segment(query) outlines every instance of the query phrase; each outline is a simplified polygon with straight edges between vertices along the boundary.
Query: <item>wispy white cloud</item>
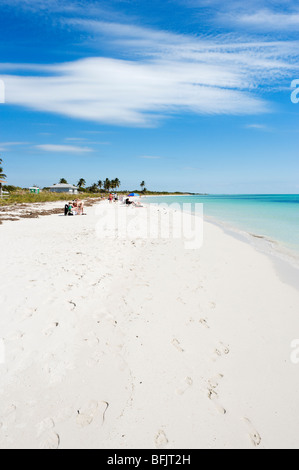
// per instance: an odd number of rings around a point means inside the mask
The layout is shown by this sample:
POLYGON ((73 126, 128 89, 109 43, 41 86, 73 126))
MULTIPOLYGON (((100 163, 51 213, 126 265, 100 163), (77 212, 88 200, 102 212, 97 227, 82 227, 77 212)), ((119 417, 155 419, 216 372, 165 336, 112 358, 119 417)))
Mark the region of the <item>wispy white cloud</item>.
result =
POLYGON ((3 147, 10 147, 12 146, 27 145, 31 143, 27 142, 0 142, 0 145, 3 147))
POLYGON ((58 76, 44 77, 3 76, 6 86, 6 102, 42 111, 54 112, 71 117, 112 124, 135 125, 152 125, 164 116, 186 111, 201 114, 240 114, 264 112, 268 106, 260 99, 243 90, 245 85, 241 77, 233 74, 224 68, 206 64, 183 64, 178 61, 167 63, 158 62, 142 63, 100 58, 85 60, 53 67, 58 76))
POLYGON ((12 148, 16 146, 23 146, 31 144, 28 142, 0 142, 0 152, 4 152, 11 151, 12 148))
POLYGON ((274 31, 286 32, 297 31, 299 24, 299 6, 297 0, 251 0, 245 4, 243 0, 230 0, 230 2, 224 2, 220 0, 188 0, 187 6, 196 8, 200 10, 204 8, 208 8, 210 12, 210 20, 228 27, 233 25, 241 27, 243 31, 247 29, 248 31, 257 30, 264 33, 274 31))
POLYGON ((298 30, 299 22, 299 6, 297 0, 250 0, 250 2, 245 2, 242 0, 230 0, 228 3, 221 0, 175 0, 179 3, 189 8, 195 9, 201 19, 205 15, 206 23, 221 25, 225 28, 236 26, 245 30, 250 31, 255 30, 261 32, 283 32, 288 33, 298 30))
POLYGON ((298 70, 299 41, 252 41, 240 36, 224 35, 211 38, 179 35, 130 25, 80 20, 76 20, 76 25, 105 36, 106 40, 130 56, 131 60, 97 57, 57 65, 39 66, 43 76, 24 76, 17 73, 4 75, 7 103, 81 119, 116 125, 141 126, 154 126, 162 119, 179 113, 212 114, 255 114, 268 112, 272 107, 255 91, 260 88, 281 86, 286 76, 290 73, 298 70))
POLYGON ((78 143, 82 143, 88 145, 110 145, 110 142, 104 141, 90 141, 89 139, 82 137, 75 137, 71 138, 64 138, 65 142, 78 143))
MULTIPOLYGON (((291 29, 296 30, 299 24, 299 10, 297 0, 251 0, 245 4, 243 0, 231 0, 227 2, 220 0, 168 0, 169 8, 175 8, 178 4, 185 7, 194 9, 205 18, 207 23, 221 23, 226 26, 233 24, 256 29, 285 31, 291 29)), ((37 14, 47 14, 54 15, 54 23, 67 23, 96 33, 101 29, 103 33, 110 33, 113 28, 119 28, 118 34, 132 39, 136 33, 138 27, 132 28, 127 14, 121 13, 119 7, 122 2, 88 0, 39 0, 0 0, 0 6, 7 6, 28 11, 37 14), (94 18, 110 19, 111 23, 97 22, 94 18), (116 24, 116 18, 124 22, 116 24)), ((156 31, 156 38, 164 39, 163 33, 156 31)), ((146 42, 148 38, 144 37, 142 41, 146 42)))
POLYGON ((247 128, 245 129, 250 129, 264 131, 268 131, 272 130, 267 125, 263 124, 249 124, 243 127, 247 128))
POLYGON ((46 144, 44 145, 39 145, 35 146, 36 149, 41 150, 46 152, 59 153, 82 153, 91 152, 94 150, 93 149, 86 147, 71 146, 63 145, 58 145, 46 144))
POLYGON ((287 13, 283 12, 278 12, 272 11, 268 9, 263 9, 251 13, 247 13, 235 16, 235 18, 231 21, 241 25, 256 29, 261 29, 264 31, 268 30, 279 31, 285 31, 290 32, 291 29, 297 31, 299 26, 299 11, 287 13))

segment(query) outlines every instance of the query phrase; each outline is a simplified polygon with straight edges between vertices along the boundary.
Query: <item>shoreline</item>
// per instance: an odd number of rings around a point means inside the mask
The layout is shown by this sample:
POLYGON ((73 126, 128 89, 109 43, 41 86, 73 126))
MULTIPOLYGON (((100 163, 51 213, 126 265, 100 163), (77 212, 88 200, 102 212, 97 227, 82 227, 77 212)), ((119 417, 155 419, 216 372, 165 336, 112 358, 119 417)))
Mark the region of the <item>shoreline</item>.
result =
POLYGON ((206 221, 220 228, 226 234, 251 246, 260 253, 267 256, 271 261, 275 267, 276 270, 281 279, 297 289, 299 292, 299 258, 296 253, 288 252, 285 250, 283 245, 279 242, 268 239, 266 237, 254 235, 248 232, 242 231, 236 228, 226 226, 225 224, 205 216, 206 221))
MULTIPOLYGON (((255 248, 259 252, 269 257, 275 265, 280 276, 290 284, 294 286, 299 290, 299 281, 297 282, 299 278, 299 252, 292 250, 283 243, 277 240, 271 239, 266 236, 259 234, 255 234, 245 230, 243 230, 235 226, 231 223, 225 222, 214 217, 215 216, 204 215, 204 220, 220 228, 225 233, 236 239, 244 242, 255 248)), ((152 202, 148 204, 159 205, 159 203, 152 202)), ((197 215, 193 212, 190 212, 190 214, 197 215)))

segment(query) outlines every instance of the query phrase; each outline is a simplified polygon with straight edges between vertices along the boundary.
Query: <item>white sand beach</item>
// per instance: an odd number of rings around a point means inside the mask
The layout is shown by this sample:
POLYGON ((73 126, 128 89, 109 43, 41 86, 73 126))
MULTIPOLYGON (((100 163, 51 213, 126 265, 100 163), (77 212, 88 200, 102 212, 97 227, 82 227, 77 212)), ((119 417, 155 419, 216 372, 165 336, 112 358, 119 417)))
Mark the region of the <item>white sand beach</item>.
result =
MULTIPOLYGON (((291 363, 291 342, 299 336, 299 290, 283 281, 270 258, 245 242, 236 239, 210 223, 204 222, 204 243, 201 249, 186 250, 183 240, 161 239, 126 240, 113 238, 110 232, 98 234, 104 218, 114 217, 117 206, 103 202, 87 209, 87 217, 66 217, 55 214, 16 222, 5 222, 0 226, 1 260, 1 300, 0 333, 5 349, 5 357, 0 365, 0 449, 28 448, 168 449, 227 448, 298 448, 299 403, 299 366, 291 363)), ((142 224, 147 209, 136 210, 142 224)))

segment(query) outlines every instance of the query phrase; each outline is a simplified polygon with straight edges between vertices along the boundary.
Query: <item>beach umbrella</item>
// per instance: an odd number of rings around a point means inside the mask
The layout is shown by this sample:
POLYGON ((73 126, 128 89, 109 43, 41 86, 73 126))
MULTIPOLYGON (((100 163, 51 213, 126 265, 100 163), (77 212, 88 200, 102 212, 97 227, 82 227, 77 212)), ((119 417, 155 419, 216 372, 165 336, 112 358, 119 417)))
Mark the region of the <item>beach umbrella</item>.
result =
POLYGON ((141 196, 137 193, 131 193, 127 196, 130 197, 139 197, 141 196))

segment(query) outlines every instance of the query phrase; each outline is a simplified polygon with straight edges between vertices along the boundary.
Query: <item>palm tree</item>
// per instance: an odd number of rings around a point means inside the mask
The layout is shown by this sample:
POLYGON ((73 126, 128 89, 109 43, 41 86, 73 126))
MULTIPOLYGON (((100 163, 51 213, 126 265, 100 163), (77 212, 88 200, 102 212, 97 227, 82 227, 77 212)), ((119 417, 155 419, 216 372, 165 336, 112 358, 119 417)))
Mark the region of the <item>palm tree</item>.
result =
POLYGON ((120 187, 121 183, 119 179, 117 178, 113 181, 115 181, 115 187, 118 189, 120 187))
POLYGON ((117 178, 115 178, 115 179, 111 181, 111 188, 115 190, 116 189, 118 189, 121 183, 119 179, 117 178))
POLYGON ((143 191, 145 187, 145 181, 142 181, 140 184, 141 190, 143 191))
POLYGON ((85 187, 86 183, 85 179, 81 178, 77 184, 77 185, 80 189, 85 187))
POLYGON ((95 182, 90 188, 88 188, 90 192, 95 193, 99 192, 98 191, 98 186, 95 182))
POLYGON ((97 185, 99 188, 101 190, 103 186, 103 181, 101 180, 99 180, 97 184, 97 185))
MULTIPOLYGON (((0 159, 0 180, 4 180, 6 179, 6 175, 3 172, 3 168, 1 167, 2 161, 1 157, 0 159)), ((2 198, 2 182, 0 182, 0 195, 2 198)))
POLYGON ((2 180, 6 179, 7 176, 3 173, 3 168, 1 167, 2 163, 2 158, 0 158, 0 179, 2 180))
POLYGON ((104 184, 104 189, 107 191, 109 191, 111 187, 111 181, 107 178, 106 177, 104 184))
POLYGON ((67 180, 65 178, 61 178, 59 182, 61 184, 68 184, 67 180))

